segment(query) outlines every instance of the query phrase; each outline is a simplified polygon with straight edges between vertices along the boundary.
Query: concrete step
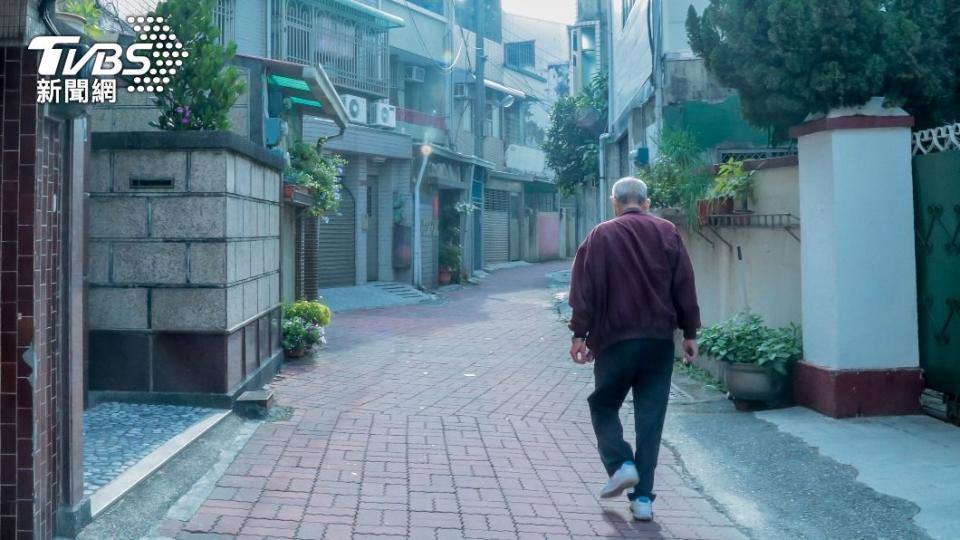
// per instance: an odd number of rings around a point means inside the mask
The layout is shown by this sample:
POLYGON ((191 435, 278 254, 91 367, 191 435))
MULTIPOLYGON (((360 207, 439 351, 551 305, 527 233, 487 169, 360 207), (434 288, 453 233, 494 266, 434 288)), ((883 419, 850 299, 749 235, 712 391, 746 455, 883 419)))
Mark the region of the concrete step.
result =
POLYGON ((275 400, 273 391, 268 389, 257 390, 244 392, 236 401, 234 407, 234 411, 240 416, 245 418, 260 419, 265 418, 274 404, 275 400))

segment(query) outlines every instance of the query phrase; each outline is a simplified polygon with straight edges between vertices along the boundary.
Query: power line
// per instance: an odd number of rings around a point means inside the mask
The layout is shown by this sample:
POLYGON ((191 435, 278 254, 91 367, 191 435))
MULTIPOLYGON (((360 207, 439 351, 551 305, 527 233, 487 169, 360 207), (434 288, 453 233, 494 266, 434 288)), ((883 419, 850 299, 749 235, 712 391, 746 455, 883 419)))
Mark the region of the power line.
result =
MULTIPOLYGON (((404 2, 403 4, 409 15, 419 42, 423 47, 424 51, 429 51, 430 49, 425 40, 419 28, 413 11, 408 2, 404 2)), ((430 60, 436 64, 436 67, 442 71, 447 72, 451 71, 456 68, 458 62, 464 48, 464 44, 461 44, 460 48, 452 60, 452 62, 449 66, 442 62, 437 61, 431 58, 430 60)))
POLYGON ((513 32, 503 29, 502 32, 512 37, 526 41, 534 41, 534 46, 537 51, 541 52, 544 56, 552 58, 564 63, 569 62, 569 58, 565 58, 561 57, 556 54, 536 45, 537 39, 532 39, 528 36, 522 36, 513 32))

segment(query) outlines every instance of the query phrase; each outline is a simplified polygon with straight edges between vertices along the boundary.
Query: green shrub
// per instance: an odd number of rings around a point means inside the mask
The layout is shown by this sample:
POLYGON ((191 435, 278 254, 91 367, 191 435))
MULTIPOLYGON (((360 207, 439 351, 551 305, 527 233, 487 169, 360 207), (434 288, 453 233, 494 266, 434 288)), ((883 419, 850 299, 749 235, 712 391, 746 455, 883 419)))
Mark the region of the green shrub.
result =
POLYGON ((737 161, 732 158, 720 165, 712 186, 706 196, 713 199, 730 198, 742 203, 745 208, 747 200, 754 199, 754 183, 753 178, 755 171, 744 171, 744 161, 737 161))
POLYGON ((159 119, 150 125, 166 130, 229 130, 230 124, 228 113, 237 99, 246 87, 238 70, 226 64, 235 54, 237 44, 231 43, 224 48, 218 41, 219 30, 213 19, 215 0, 166 0, 157 6, 152 16, 161 17, 182 44, 185 56, 181 66, 175 67, 175 74, 162 86, 162 90, 154 93, 160 113, 159 119))
POLYGON ((725 362, 754 364, 769 366, 777 372, 785 374, 789 365, 801 359, 803 354, 800 328, 795 325, 783 328, 771 328, 764 325, 762 317, 751 313, 742 313, 728 320, 706 328, 701 332, 700 345, 704 354, 725 362))
POLYGON ((323 327, 328 326, 332 318, 332 313, 329 307, 318 301, 301 300, 293 303, 286 304, 283 308, 283 315, 284 319, 293 319, 298 318, 304 321, 308 324, 323 327))
POLYGON ((458 270, 461 262, 461 251, 458 246, 451 244, 444 244, 440 246, 438 256, 438 264, 440 267, 444 267, 452 271, 458 270))
POLYGON ((317 343, 321 336, 318 336, 317 331, 315 326, 309 324, 303 319, 299 317, 284 317, 282 324, 282 345, 285 350, 295 350, 309 347, 317 343))

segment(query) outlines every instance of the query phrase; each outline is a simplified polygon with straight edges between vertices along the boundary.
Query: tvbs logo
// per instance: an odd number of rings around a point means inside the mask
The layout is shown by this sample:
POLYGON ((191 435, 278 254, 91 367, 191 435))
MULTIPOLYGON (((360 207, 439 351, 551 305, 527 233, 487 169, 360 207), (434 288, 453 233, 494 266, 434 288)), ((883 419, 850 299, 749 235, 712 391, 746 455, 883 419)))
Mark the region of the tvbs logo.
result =
POLYGON ((81 36, 37 36, 30 42, 29 49, 41 51, 38 66, 37 103, 116 103, 117 78, 127 81, 127 92, 162 92, 189 55, 171 28, 162 17, 127 17, 137 38, 135 43, 126 47, 113 43, 96 43, 86 48, 81 45, 81 36))

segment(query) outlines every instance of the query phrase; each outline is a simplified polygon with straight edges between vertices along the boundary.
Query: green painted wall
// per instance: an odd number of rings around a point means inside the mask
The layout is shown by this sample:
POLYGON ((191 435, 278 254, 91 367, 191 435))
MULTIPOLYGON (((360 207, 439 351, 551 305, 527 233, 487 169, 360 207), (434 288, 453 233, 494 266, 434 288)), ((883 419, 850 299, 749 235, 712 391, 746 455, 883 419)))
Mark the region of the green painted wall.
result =
POLYGON ((768 137, 766 131, 758 130, 747 123, 742 116, 739 97, 734 95, 719 103, 710 103, 699 101, 687 101, 663 107, 664 128, 683 128, 693 134, 702 148, 713 148, 721 144, 728 146, 768 146, 768 137))

